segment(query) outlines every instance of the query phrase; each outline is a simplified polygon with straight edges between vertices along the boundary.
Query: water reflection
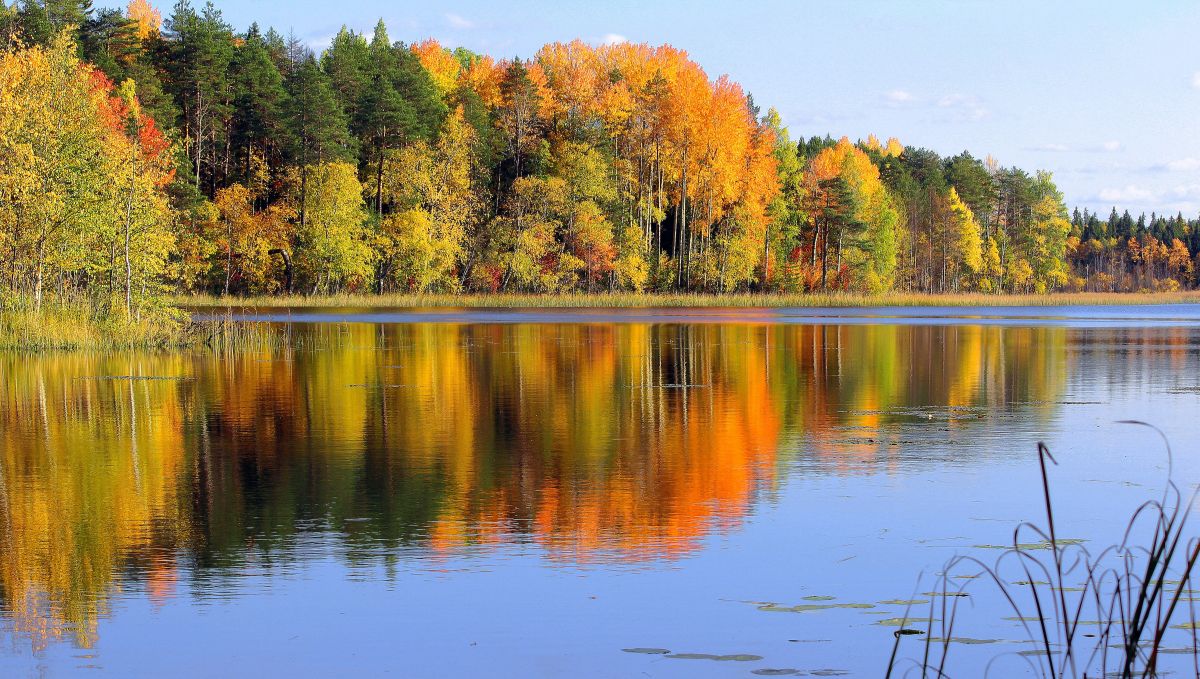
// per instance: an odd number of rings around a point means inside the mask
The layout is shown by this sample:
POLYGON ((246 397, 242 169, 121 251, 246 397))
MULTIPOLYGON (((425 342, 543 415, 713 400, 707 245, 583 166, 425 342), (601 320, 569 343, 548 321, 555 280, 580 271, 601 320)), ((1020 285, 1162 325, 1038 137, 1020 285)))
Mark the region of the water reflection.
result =
POLYGON ((1061 327, 741 325, 591 325, 321 324, 291 328, 303 348, 219 356, 211 353, 0 356, 0 613, 14 633, 40 648, 59 639, 90 647, 115 592, 140 590, 152 601, 168 600, 184 577, 194 592, 218 591, 242 567, 281 568, 304 564, 306 537, 319 536, 347 562, 388 566, 515 545, 537 551, 550 564, 650 563, 701 553, 706 534, 736 529, 763 497, 776 491, 796 465, 825 474, 896 467, 913 426, 925 426, 930 441, 986 430, 999 416, 1016 410, 1033 426, 1052 417, 1071 370, 1076 330, 1061 327))

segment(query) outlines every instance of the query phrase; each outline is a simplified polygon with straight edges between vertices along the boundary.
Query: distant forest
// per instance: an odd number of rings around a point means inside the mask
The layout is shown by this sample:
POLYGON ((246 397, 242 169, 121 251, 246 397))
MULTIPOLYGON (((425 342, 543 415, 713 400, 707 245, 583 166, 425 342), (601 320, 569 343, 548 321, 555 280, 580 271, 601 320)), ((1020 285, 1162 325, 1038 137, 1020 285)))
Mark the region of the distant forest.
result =
POLYGON ((792 138, 775 109, 765 111, 730 78, 710 76, 683 51, 669 45, 553 43, 526 59, 502 59, 426 42, 394 41, 381 21, 370 36, 344 28, 319 55, 296 39, 255 25, 236 31, 215 6, 179 1, 165 14, 142 0, 121 11, 92 8, 87 0, 0 1, 0 267, 5 294, 32 298, 83 293, 131 311, 173 293, 273 294, 338 292, 823 291, 1021 292, 1173 290, 1197 286, 1200 220, 1161 215, 1070 213, 1049 172, 1028 172, 964 152, 951 158, 892 139, 792 138))

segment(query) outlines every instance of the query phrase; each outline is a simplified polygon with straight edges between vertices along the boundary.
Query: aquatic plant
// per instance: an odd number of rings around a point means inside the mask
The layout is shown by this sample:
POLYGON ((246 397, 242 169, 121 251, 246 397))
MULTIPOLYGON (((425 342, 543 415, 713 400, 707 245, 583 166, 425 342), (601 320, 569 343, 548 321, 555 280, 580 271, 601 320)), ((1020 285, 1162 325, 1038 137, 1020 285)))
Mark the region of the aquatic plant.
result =
MULTIPOLYGON (((1037 446, 1046 519, 1043 526, 1025 522, 1013 529, 1012 546, 990 564, 972 555, 954 557, 938 577, 943 595, 930 602, 924 630, 912 630, 903 621, 896 633, 886 675, 889 679, 904 665, 926 677, 944 677, 953 646, 959 601, 973 577, 954 587, 950 580, 967 568, 993 585, 1014 613, 1014 617, 1037 648, 1019 653, 1038 677, 1157 677, 1162 654, 1187 652, 1200 676, 1200 643, 1194 606, 1181 610, 1180 604, 1195 600, 1189 587, 1200 552, 1200 539, 1191 534, 1188 523, 1199 489, 1186 495, 1173 480, 1170 445, 1160 431, 1144 422, 1124 421, 1128 424, 1150 427, 1163 436, 1168 458, 1168 479, 1161 498, 1140 504, 1129 520, 1121 542, 1092 554, 1081 541, 1062 539, 1056 523, 1048 464, 1058 464, 1044 443, 1037 446), (1163 639, 1171 628, 1191 631, 1191 648, 1165 648, 1163 639), (901 659, 902 638, 923 635, 920 658, 901 659), (1008 577, 1013 570, 1021 579, 1008 577)), ((913 621, 906 609, 904 620, 913 621)))
POLYGON ((148 305, 134 314, 126 313, 122 307, 81 294, 67 294, 48 298, 39 308, 31 297, 22 295, 0 295, 0 349, 30 351, 65 349, 111 349, 172 346, 187 343, 186 315, 173 307, 148 305))

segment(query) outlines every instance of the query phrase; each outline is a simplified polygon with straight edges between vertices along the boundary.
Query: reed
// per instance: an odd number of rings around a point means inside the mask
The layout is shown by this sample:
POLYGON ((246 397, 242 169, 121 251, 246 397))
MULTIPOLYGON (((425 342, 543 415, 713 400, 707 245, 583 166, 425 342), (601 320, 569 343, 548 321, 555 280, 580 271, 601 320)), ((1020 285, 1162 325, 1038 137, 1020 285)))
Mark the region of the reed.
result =
POLYGON ((657 293, 475 294, 345 294, 318 296, 271 296, 227 297, 200 295, 176 297, 174 303, 187 308, 306 307, 489 308, 703 308, 734 307, 756 308, 817 307, 849 308, 854 307, 973 307, 977 306, 1034 307, 1073 305, 1089 306, 1200 303, 1200 290, 1174 293, 1061 293, 1042 295, 935 294, 895 292, 874 295, 851 293, 775 294, 738 293, 718 294, 657 293))
MULTIPOLYGON (((991 564, 972 556, 957 557, 948 564, 939 578, 941 597, 932 597, 919 657, 901 658, 902 632, 897 632, 885 676, 893 677, 903 668, 907 677, 917 670, 922 678, 947 676, 959 598, 968 585, 951 586, 953 576, 970 569, 969 577, 983 576, 1010 608, 1037 650, 1020 654, 1037 677, 1119 677, 1123 679, 1159 677, 1166 633, 1173 627, 1191 630, 1190 660, 1200 677, 1200 650, 1191 584, 1200 552, 1200 539, 1192 535, 1188 523, 1198 490, 1185 495, 1168 472, 1168 482, 1161 497, 1138 506, 1127 524, 1122 541, 1095 554, 1076 542, 1062 540, 1056 526, 1048 465, 1057 464, 1047 448, 1039 443, 1038 452, 1045 517, 1043 526, 1025 522, 1014 529, 1012 546, 991 564)), ((1146 423, 1130 421, 1125 423, 1149 427, 1146 423)))
POLYGON ((184 315, 172 308, 161 308, 131 316, 122 309, 114 311, 106 304, 84 297, 50 298, 38 310, 32 300, 24 297, 8 297, 0 300, 0 350, 40 351, 64 349, 109 349, 175 346, 188 342, 184 315))
POLYGON ((292 325, 284 323, 270 323, 249 321, 237 317, 232 313, 225 313, 214 319, 192 322, 187 329, 189 345, 219 353, 233 353, 246 352, 271 353, 282 350, 295 351, 313 351, 329 349, 338 343, 336 336, 295 333, 292 325))
POLYGON ((28 297, 0 297, 0 350, 30 352, 69 350, 105 351, 128 349, 207 349, 219 352, 270 352, 285 348, 299 350, 328 348, 329 341, 323 337, 297 336, 289 325, 249 322, 228 313, 210 320, 191 321, 185 312, 175 307, 164 306, 130 317, 120 308, 114 309, 104 302, 84 296, 46 299, 39 310, 28 297))

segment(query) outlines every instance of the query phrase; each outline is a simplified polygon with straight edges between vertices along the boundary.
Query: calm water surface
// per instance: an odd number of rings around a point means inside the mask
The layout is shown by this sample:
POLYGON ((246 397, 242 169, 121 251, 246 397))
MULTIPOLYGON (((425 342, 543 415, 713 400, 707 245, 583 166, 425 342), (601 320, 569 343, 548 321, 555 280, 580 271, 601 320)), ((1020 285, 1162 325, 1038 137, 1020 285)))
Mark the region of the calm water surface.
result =
MULTIPOLYGON (((1130 511, 1162 490, 1168 460, 1154 434, 1116 421, 1140 418, 1162 427, 1175 446, 1175 475, 1181 482, 1200 480, 1200 307, 1137 308, 567 312, 298 310, 245 315, 291 337, 293 348, 241 353, 0 354, 0 676, 231 676, 752 677, 755 670, 787 668, 830 675, 881 676, 903 605, 883 603, 920 597, 947 559, 961 553, 992 560, 1018 521, 1041 518, 1035 442, 1045 440, 1055 452, 1059 533, 1100 546, 1119 539, 1130 511), (673 658, 622 651, 632 647, 747 659, 673 658), (773 610, 812 602, 857 605, 796 612, 773 610)), ((1025 634, 981 583, 959 612, 958 636, 998 641, 954 650, 960 676, 971 676, 998 655, 1006 676, 1022 673, 1025 634)))

